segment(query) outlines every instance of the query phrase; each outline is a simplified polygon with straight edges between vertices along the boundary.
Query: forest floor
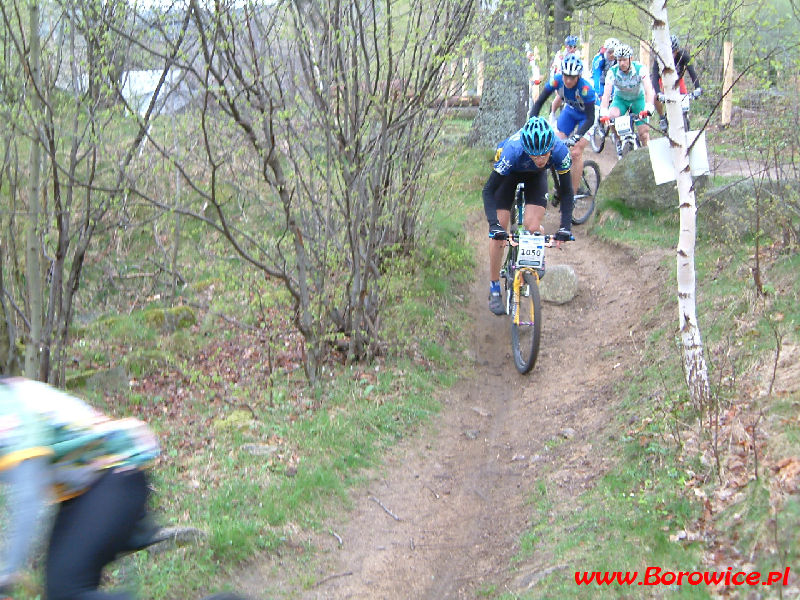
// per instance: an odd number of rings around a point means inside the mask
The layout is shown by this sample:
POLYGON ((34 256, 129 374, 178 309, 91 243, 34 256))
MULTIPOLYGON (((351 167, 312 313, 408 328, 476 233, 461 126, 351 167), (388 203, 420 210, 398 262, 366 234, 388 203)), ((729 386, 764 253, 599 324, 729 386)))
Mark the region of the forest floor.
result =
MULTIPOLYGON (((488 581, 518 592, 555 565, 517 565, 513 573, 508 570, 521 534, 530 526, 527 502, 537 481, 546 476, 564 504, 586 489, 607 467, 603 449, 617 399, 614 391, 626 371, 636 363, 648 332, 640 327, 641 316, 655 304, 664 279, 670 276, 662 261, 670 252, 660 251, 637 256, 583 234, 576 226, 576 241, 548 254, 548 265, 570 264, 580 278, 577 298, 564 305, 546 304, 541 350, 534 370, 525 377, 516 373, 510 353, 507 319, 490 314, 487 305, 487 265, 480 261, 470 292, 470 319, 463 324, 472 331, 468 359, 459 382, 443 395, 444 408, 430 428, 395 447, 366 487, 355 492, 353 510, 328 524, 330 533, 312 541, 318 550, 313 567, 318 584, 302 593, 301 598, 422 599, 473 598, 488 581)), ((274 556, 259 568, 249 567, 238 581, 242 591, 257 599, 284 578, 290 586, 292 564, 274 556)), ((488 251, 482 214, 468 224, 480 257, 488 251)), ((617 160, 608 147, 601 155, 594 155, 605 177, 617 160)), ((557 212, 550 209, 545 223, 547 231, 556 228, 557 212)))

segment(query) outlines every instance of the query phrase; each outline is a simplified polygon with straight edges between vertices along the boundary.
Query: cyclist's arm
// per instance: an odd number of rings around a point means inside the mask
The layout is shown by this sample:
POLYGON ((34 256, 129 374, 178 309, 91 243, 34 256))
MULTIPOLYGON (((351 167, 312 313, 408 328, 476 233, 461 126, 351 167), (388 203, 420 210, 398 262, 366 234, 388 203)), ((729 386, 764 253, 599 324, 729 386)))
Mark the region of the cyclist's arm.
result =
POLYGON ((592 62, 592 80, 593 86, 596 91, 600 89, 601 81, 603 73, 602 72, 602 61, 600 55, 596 55, 592 62))
POLYGON ((645 76, 642 79, 644 89, 645 101, 646 105, 650 107, 654 106, 655 97, 655 93, 654 88, 649 78, 645 76))
POLYGON ((690 59, 687 60, 686 69, 689 74, 693 84, 694 89, 700 88, 701 86, 699 79, 690 59))
POLYGON ((613 74, 611 70, 609 70, 606 75, 605 84, 602 98, 600 106, 601 106, 601 116, 603 116, 603 113, 607 111, 610 103, 610 99, 613 91, 614 85, 614 81, 613 74))
POLYGON ((498 222, 496 202, 495 195, 503 180, 504 176, 493 170, 484 186, 482 193, 485 214, 488 222, 491 224, 498 222))
POLYGON ((659 81, 660 77, 660 72, 657 58, 654 58, 653 63, 651 69, 650 78, 655 94, 661 92, 659 81))
POLYGON ((603 113, 608 111, 608 105, 611 104, 611 92, 614 88, 614 84, 608 82, 608 79, 606 79, 606 84, 603 90, 603 96, 600 101, 600 116, 603 116, 603 113))
POLYGON ((7 508, 8 517, 5 542, 0 562, 1 567, 0 578, 7 579, 11 577, 22 569, 30 555, 40 514, 48 498, 49 478, 49 458, 40 456, 23 460, 0 474, 4 483, 8 483, 7 508))
POLYGON ((534 103, 528 115, 528 118, 538 116, 544 104, 547 100, 552 94, 554 90, 548 83, 544 87, 542 91, 534 103))

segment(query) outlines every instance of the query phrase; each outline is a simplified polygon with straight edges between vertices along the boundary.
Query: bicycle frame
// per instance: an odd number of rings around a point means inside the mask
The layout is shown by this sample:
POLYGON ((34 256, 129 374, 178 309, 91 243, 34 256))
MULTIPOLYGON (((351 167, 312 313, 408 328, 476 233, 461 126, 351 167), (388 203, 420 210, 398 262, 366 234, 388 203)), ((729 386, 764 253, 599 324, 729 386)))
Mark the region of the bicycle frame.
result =
MULTIPOLYGON (((531 324, 527 322, 520 322, 519 316, 520 296, 524 279, 524 273, 528 272, 534 275, 537 286, 540 279, 540 269, 544 267, 544 243, 540 247, 541 253, 540 268, 519 264, 520 235, 524 232, 524 211, 525 207, 524 194, 524 184, 519 184, 516 190, 508 243, 508 252, 500 275, 504 274, 508 283, 509 275, 513 276, 511 287, 515 304, 513 323, 517 325, 522 324, 531 324)), ((511 307, 508 301, 508 291, 507 289, 506 306, 507 314, 511 314, 511 307)), ((544 242, 548 241, 549 236, 542 236, 544 242)), ((531 315, 531 323, 534 315, 531 315)))
POLYGON ((533 312, 533 307, 531 304, 531 313, 526 321, 520 321, 520 302, 522 295, 522 291, 524 283, 524 273, 527 272, 532 274, 535 278, 535 283, 538 287, 540 279, 538 270, 533 267, 523 266, 514 267, 514 276, 512 285, 515 308, 512 321, 514 325, 532 325, 535 319, 533 312))
POLYGON ((517 187, 513 209, 513 218, 508 239, 508 251, 501 275, 505 281, 506 305, 506 313, 512 317, 510 326, 512 354, 517 371, 524 375, 534 366, 539 350, 542 322, 540 297, 539 292, 540 269, 544 269, 544 248, 549 237, 538 234, 530 234, 524 230, 524 184, 517 187), (524 305, 530 306, 529 314, 524 305))

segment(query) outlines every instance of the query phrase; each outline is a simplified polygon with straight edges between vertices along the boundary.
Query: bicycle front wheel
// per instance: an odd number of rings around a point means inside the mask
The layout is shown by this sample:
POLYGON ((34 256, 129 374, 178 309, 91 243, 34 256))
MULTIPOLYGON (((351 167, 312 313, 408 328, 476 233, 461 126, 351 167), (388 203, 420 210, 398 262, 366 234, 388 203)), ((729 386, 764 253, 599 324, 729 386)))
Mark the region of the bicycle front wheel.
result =
POLYGON ((572 223, 577 225, 585 223, 591 215, 595 206, 595 197, 601 178, 599 165, 595 162, 587 159, 584 163, 579 188, 575 193, 572 217, 572 223))
POLYGON ((511 338, 512 352, 517 370, 522 374, 528 373, 535 364, 539 350, 542 319, 541 303, 537 278, 535 274, 526 271, 522 273, 523 279, 518 300, 513 294, 509 313, 511 317, 511 338))
POLYGON ((596 124, 592 129, 592 133, 590 137, 590 143, 595 153, 601 153, 604 147, 606 136, 606 132, 600 124, 596 124))
POLYGON ((635 149, 634 141, 630 140, 626 140, 622 143, 621 156, 624 157, 635 149))

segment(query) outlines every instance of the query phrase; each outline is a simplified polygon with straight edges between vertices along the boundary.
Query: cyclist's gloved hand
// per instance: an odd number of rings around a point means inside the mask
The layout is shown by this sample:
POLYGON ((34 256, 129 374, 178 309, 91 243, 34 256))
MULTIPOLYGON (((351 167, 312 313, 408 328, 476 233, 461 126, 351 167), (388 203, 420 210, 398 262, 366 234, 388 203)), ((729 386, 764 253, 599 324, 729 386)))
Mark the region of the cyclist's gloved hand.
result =
POLYGON ((663 103, 665 100, 665 95, 663 92, 659 92, 657 95, 657 99, 658 101, 663 103))
POLYGON ((506 240, 508 237, 508 232, 496 221, 489 224, 489 237, 496 240, 506 240))
POLYGON ((581 137, 578 133, 574 133, 568 137, 565 141, 565 143, 568 147, 572 147, 573 146, 580 140, 582 136, 581 137))
POLYGON ((611 119, 608 115, 604 115, 599 117, 599 122, 604 125, 608 125, 611 119))
POLYGON ((692 94, 693 98, 698 98, 702 95, 703 89, 702 91, 702 87, 698 87, 696 88, 695 88, 692 94))
POLYGON ((639 112, 638 116, 640 120, 645 120, 649 118, 652 114, 653 111, 648 109, 648 107, 644 107, 646 108, 640 112, 639 112))
POLYGON ((570 230, 563 227, 558 230, 554 236, 555 241, 569 241, 573 239, 572 234, 570 230))

